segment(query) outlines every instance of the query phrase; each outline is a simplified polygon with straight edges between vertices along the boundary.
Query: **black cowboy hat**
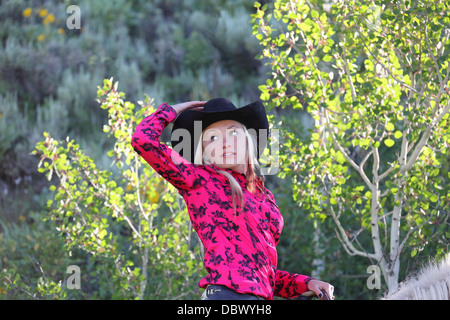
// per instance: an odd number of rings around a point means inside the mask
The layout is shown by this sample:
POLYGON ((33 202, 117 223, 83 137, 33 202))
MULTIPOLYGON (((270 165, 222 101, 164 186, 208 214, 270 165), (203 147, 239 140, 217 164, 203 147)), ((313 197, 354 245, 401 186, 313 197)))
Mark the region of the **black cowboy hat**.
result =
POLYGON ((230 100, 223 98, 216 98, 210 100, 204 105, 202 110, 187 110, 179 114, 175 121, 172 129, 171 142, 173 149, 190 162, 194 163, 195 149, 200 139, 200 135, 207 127, 216 122, 224 120, 233 120, 241 123, 246 126, 250 133, 256 134, 257 146, 257 158, 261 155, 267 143, 269 131, 269 127, 265 109, 261 101, 257 101, 240 108, 237 108, 230 100), (190 155, 182 151, 189 151, 185 149, 188 145, 190 147, 190 155), (183 140, 189 137, 189 143, 183 140), (180 142, 180 136, 184 138, 180 142), (181 149, 179 143, 183 144, 181 149))

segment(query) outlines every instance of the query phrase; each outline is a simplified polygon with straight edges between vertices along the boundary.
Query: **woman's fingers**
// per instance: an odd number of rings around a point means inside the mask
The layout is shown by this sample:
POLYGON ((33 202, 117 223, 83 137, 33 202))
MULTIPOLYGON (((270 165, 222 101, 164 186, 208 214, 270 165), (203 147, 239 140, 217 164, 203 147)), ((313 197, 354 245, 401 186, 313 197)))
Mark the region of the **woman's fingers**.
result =
POLYGON ((184 111, 190 109, 197 110, 201 110, 203 109, 203 105, 207 102, 205 101, 190 101, 188 102, 180 103, 172 106, 173 110, 174 108, 178 114, 184 111))
POLYGON ((316 293, 317 296, 322 300, 334 300, 334 287, 330 284, 322 281, 316 280, 311 280, 308 284, 308 289, 316 293))
POLYGON ((322 286, 321 285, 319 298, 322 300, 334 300, 334 287, 327 283, 325 283, 327 284, 322 286))
POLYGON ((191 101, 189 107, 190 108, 203 108, 203 105, 207 102, 205 101, 191 101))

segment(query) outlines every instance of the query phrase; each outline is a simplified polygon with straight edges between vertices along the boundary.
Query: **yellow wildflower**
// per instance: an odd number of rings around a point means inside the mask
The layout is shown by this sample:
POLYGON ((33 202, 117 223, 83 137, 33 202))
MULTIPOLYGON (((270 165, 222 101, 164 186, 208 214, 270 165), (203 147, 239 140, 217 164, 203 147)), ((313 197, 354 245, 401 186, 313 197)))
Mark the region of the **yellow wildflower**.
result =
POLYGON ((55 18, 54 18, 53 14, 48 14, 45 18, 43 22, 44 25, 46 25, 54 22, 55 18))
POLYGON ((48 14, 48 10, 46 9, 39 9, 38 12, 39 12, 39 16, 42 17, 46 16, 48 14))
POLYGON ((65 34, 65 30, 62 28, 58 28, 58 34, 64 35, 65 34))
POLYGON ((126 192, 129 192, 133 191, 133 185, 131 184, 127 184, 126 188, 126 192))
POLYGON ((32 8, 26 8, 23 12, 23 16, 25 17, 29 17, 30 16, 32 12, 32 8))
POLYGON ((38 41, 43 41, 45 38, 46 37, 42 34, 40 34, 37 38, 38 41))
POLYGON ((156 203, 158 202, 160 198, 160 194, 159 193, 155 191, 156 192, 152 192, 147 195, 147 199, 152 203, 156 203))

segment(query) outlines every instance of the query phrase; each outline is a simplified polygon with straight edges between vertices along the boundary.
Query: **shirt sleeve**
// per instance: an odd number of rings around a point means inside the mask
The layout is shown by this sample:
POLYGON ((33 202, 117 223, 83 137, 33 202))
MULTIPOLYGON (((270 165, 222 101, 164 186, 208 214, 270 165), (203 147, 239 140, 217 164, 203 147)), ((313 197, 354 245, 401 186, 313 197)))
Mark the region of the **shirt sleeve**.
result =
POLYGON ((159 139, 166 126, 176 118, 177 113, 170 105, 163 103, 155 112, 142 120, 137 126, 131 140, 131 144, 136 152, 156 171, 165 179, 178 189, 187 191, 198 187, 205 183, 209 178, 209 174, 198 166, 189 162, 174 151, 165 144, 160 142, 159 139))
POLYGON ((281 270, 277 270, 275 282, 274 295, 285 298, 294 298, 307 291, 308 291, 307 285, 309 281, 313 279, 313 278, 304 275, 298 274, 294 274, 281 270))

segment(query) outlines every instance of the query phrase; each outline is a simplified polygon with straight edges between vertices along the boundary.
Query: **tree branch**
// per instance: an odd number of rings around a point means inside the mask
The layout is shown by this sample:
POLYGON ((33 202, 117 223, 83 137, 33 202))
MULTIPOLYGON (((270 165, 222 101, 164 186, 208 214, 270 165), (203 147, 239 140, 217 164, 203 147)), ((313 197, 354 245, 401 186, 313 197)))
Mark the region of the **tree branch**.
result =
POLYGON ((431 49, 429 43, 428 36, 427 32, 428 28, 429 17, 427 15, 427 20, 425 25, 424 32, 425 41, 430 55, 434 63, 435 69, 439 79, 439 81, 442 87, 443 80, 441 74, 440 75, 440 70, 437 63, 436 58, 431 49))
MULTIPOLYGON (((403 188, 404 181, 404 177, 401 176, 396 179, 397 185, 397 192, 394 196, 394 202, 395 204, 392 213, 391 231, 390 246, 390 272, 393 271, 395 266, 399 267, 397 260, 399 256, 403 246, 399 246, 400 234, 400 224, 401 214, 403 206, 403 198, 399 194, 403 188)), ((401 150, 399 162, 400 166, 400 172, 407 162, 408 146, 409 141, 407 140, 407 136, 409 129, 405 127, 404 133, 403 131, 401 150)))
POLYGON ((418 157, 422 151, 423 147, 425 146, 428 141, 428 140, 431 135, 431 127, 432 126, 428 125, 423 134, 421 138, 415 147, 411 156, 405 164, 400 166, 400 174, 403 174, 411 169, 418 157))
POLYGON ((140 233, 137 230, 134 226, 130 219, 128 218, 116 204, 112 204, 113 209, 123 217, 123 218, 128 224, 133 231, 138 237, 140 240, 144 240, 140 233))
POLYGON ((140 213, 141 213, 146 221, 149 222, 149 218, 147 214, 146 216, 145 210, 143 209, 142 202, 140 196, 140 186, 139 181, 140 183, 139 174, 139 162, 138 155, 136 152, 134 160, 135 162, 135 168, 132 167, 134 166, 130 166, 131 171, 136 175, 136 192, 138 205, 140 213))
POLYGON ((422 95, 421 93, 414 88, 408 85, 404 82, 396 77, 386 65, 381 62, 372 52, 366 44, 363 38, 362 38, 360 30, 363 29, 356 24, 358 28, 358 35, 360 38, 363 44, 366 49, 370 54, 377 62, 379 64, 383 67, 396 82, 414 92, 418 94, 418 95, 422 95))
POLYGON ((362 170, 364 170, 364 166, 368 159, 373 153, 373 150, 371 150, 371 151, 367 153, 361 162, 359 166, 362 170))
MULTIPOLYGON (((432 216, 431 214, 428 219, 419 225, 415 226, 414 228, 410 228, 410 229, 402 241, 402 242, 399 246, 394 261, 396 261, 403 249, 407 241, 412 233, 426 224, 431 220, 432 216)), ((393 263, 390 268, 389 271, 390 272, 394 269, 395 265, 395 263, 393 263)))
POLYGON ((373 177, 373 181, 371 190, 372 194, 371 207, 371 225, 372 239, 375 253, 378 257, 382 255, 381 239, 380 240, 378 221, 379 197, 380 196, 379 191, 379 182, 378 173, 380 161, 379 153, 378 148, 372 147, 374 161, 372 171, 373 177))
POLYGON ((371 190, 373 186, 361 166, 359 166, 352 160, 344 149, 339 143, 334 135, 334 134, 331 128, 331 124, 329 119, 327 110, 324 110, 325 117, 326 121, 326 125, 334 143, 335 147, 343 154, 345 158, 350 164, 360 175, 366 184, 371 190))
POLYGON ((416 161, 421 152, 423 148, 427 143, 430 137, 432 132, 432 128, 438 124, 442 119, 450 110, 450 99, 444 109, 427 127, 418 143, 415 146, 412 154, 408 161, 400 168, 400 173, 402 174, 410 170, 416 161))
POLYGON ((339 231, 339 234, 336 229, 336 232, 338 239, 341 243, 348 254, 354 256, 352 255, 357 255, 369 258, 370 259, 374 259, 378 261, 379 260, 379 256, 378 255, 369 253, 356 249, 350 241, 345 231, 335 213, 334 208, 330 205, 332 216, 332 217, 339 231))
MULTIPOLYGON (((436 119, 434 122, 435 125, 437 125, 442 119, 445 115, 446 114, 450 112, 450 100, 449 100, 446 107, 436 119)), ((450 71, 450 68, 449 69, 450 71)))
POLYGON ((140 288, 139 297, 142 301, 143 300, 145 291, 147 284, 147 280, 148 274, 147 276, 148 260, 149 248, 147 244, 144 249, 144 253, 142 257, 142 272, 143 278, 140 284, 140 288))
POLYGON ((348 65, 348 62, 346 56, 347 56, 347 52, 345 46, 343 47, 344 55, 342 58, 342 59, 344 66, 344 70, 348 78, 349 82, 350 89, 352 98, 352 101, 355 102, 357 98, 356 92, 352 78, 350 72, 348 65))

